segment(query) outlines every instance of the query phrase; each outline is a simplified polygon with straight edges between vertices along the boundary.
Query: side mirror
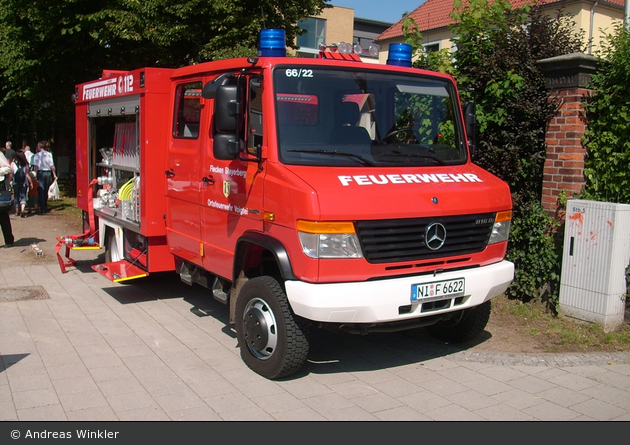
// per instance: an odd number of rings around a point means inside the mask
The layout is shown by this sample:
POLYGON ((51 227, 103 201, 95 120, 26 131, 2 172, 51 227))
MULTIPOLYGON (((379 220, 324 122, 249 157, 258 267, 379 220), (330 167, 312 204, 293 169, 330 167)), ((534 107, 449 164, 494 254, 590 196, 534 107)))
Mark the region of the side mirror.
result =
POLYGON ((220 75, 216 78, 209 82, 203 87, 202 92, 202 97, 208 99, 213 99, 216 97, 218 88, 231 82, 233 82, 234 74, 230 73, 225 73, 220 75))
POLYGON ((238 90, 236 85, 224 85, 217 89, 214 109, 214 118, 215 128, 217 132, 235 132, 237 128, 237 121, 239 112, 238 107, 238 90))
POLYGON ((214 136, 213 151, 213 155, 216 160, 232 160, 238 157, 240 146, 239 140, 236 134, 232 133, 218 133, 214 136))
POLYGON ((218 86, 214 92, 215 97, 213 118, 214 122, 214 137, 213 154, 216 159, 225 160, 237 159, 242 146, 241 137, 242 132, 241 128, 244 121, 241 103, 240 101, 243 95, 239 90, 239 86, 233 83, 228 82, 218 86))
POLYGON ((464 121, 471 157, 474 157, 476 149, 477 129, 477 125, 476 104, 473 102, 466 102, 463 107, 464 121))

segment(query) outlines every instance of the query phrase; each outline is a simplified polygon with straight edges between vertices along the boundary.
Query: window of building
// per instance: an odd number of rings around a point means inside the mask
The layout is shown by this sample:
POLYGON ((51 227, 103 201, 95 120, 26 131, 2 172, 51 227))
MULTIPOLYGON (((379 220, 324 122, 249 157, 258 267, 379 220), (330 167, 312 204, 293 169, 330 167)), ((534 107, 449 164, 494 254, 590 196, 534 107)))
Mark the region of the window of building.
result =
POLYGON ((373 43, 373 39, 371 38, 355 36, 353 38, 353 45, 360 45, 362 49, 362 53, 359 55, 362 57, 374 58, 378 59, 378 55, 374 57, 370 55, 369 50, 370 47, 373 43))
POLYGON ((318 50, 320 44, 325 43, 326 37, 326 20, 317 18, 310 17, 303 21, 299 22, 298 26, 306 31, 305 33, 297 37, 297 45, 302 49, 313 49, 318 50))
POLYGON ((431 44, 425 44, 424 46, 426 53, 436 52, 440 50, 440 44, 438 43, 435 43, 431 44))

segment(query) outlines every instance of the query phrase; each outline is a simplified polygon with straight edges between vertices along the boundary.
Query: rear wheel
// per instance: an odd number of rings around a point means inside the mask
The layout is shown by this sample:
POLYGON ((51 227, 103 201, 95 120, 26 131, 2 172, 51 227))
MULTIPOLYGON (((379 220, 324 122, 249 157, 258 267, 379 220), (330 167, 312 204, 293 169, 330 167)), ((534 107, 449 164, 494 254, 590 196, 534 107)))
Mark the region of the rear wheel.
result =
POLYGON ((105 262, 109 263, 110 262, 117 262, 122 260, 124 258, 121 258, 117 244, 117 240, 113 229, 108 229, 106 233, 105 242, 106 249, 105 252, 105 262))
POLYGON ((285 293, 277 279, 267 276, 252 278, 244 284, 237 299, 235 319, 237 336, 242 358, 249 368, 266 378, 275 379, 288 376, 302 368, 307 358, 309 347, 307 332, 308 326, 307 322, 294 314, 291 309, 285 293))
POLYGON ((426 327, 427 332, 433 337, 442 341, 454 343, 462 343, 473 339, 482 333, 489 320, 491 308, 491 301, 489 300, 480 305, 460 312, 460 316, 452 320, 439 322, 437 324, 426 327))

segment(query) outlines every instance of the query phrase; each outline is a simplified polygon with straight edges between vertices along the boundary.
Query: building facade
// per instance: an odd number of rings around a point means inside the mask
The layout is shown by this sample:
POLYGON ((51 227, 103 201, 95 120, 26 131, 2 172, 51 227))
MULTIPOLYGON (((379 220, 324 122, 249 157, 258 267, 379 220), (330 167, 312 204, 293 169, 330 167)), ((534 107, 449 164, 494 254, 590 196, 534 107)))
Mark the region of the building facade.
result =
POLYGON ((298 25, 307 31, 296 39, 296 44, 299 48, 295 53, 301 57, 310 57, 317 58, 319 53, 319 46, 322 42, 327 45, 336 44, 342 42, 354 45, 359 44, 363 50, 360 56, 363 61, 369 63, 379 63, 379 57, 370 54, 369 49, 375 39, 394 24, 393 23, 355 17, 353 9, 335 6, 325 9, 318 17, 309 17, 298 25))
MULTIPOLYGON (((575 23, 576 30, 584 31, 586 54, 593 54, 599 46, 605 34, 613 31, 615 23, 624 21, 624 0, 568 0, 564 1, 550 0, 539 0, 539 4, 543 5, 550 15, 555 15, 561 7, 564 15, 570 16, 575 23)), ((414 19, 423 37, 423 44, 428 51, 432 51, 447 48, 453 49, 452 34, 450 27, 454 22, 451 16, 453 9, 453 0, 425 0, 427 1, 410 13, 409 17, 414 19)), ((381 45, 380 62, 384 64, 387 59, 389 44, 404 42, 402 18, 374 40, 381 45)), ((510 0, 512 7, 517 8, 531 2, 531 0, 510 0)))

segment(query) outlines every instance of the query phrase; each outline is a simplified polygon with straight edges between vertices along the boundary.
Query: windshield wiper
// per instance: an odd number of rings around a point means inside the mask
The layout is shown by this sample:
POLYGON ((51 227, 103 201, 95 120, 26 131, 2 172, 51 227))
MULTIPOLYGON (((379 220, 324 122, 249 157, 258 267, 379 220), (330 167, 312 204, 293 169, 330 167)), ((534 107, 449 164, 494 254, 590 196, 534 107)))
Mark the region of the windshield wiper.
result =
POLYGON ((344 156, 359 160, 362 164, 370 166, 374 166, 376 165, 359 155, 352 153, 344 152, 336 150, 317 150, 295 149, 289 149, 288 152, 309 153, 315 154, 334 155, 344 156))
MULTIPOLYGON (((434 162, 439 165, 447 165, 444 161, 433 155, 428 154, 408 153, 406 154, 395 151, 388 153, 381 153, 377 156, 383 157, 402 158, 421 158, 428 159, 434 162)), ((396 162, 393 160, 389 162, 396 162)))

